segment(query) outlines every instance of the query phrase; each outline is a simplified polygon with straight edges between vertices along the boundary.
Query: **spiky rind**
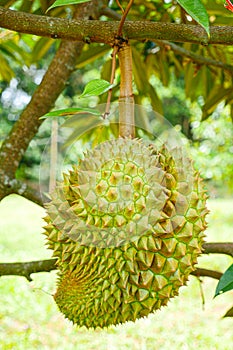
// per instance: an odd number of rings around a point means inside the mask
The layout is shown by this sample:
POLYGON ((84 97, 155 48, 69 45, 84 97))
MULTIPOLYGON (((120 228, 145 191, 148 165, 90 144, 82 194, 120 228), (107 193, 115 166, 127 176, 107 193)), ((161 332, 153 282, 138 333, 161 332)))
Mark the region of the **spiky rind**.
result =
POLYGON ((207 211, 205 204, 207 198, 199 174, 193 171, 191 162, 176 150, 172 156, 164 146, 159 151, 152 146, 148 146, 139 140, 119 139, 103 143, 92 151, 65 177, 63 182, 53 195, 53 201, 46 207, 49 215, 46 219, 47 224, 45 231, 49 248, 53 249, 53 255, 58 258, 58 266, 60 274, 55 300, 58 306, 67 318, 80 326, 93 327, 103 327, 124 322, 146 316, 167 303, 169 299, 177 295, 180 287, 185 284, 200 254, 206 225, 205 218, 207 211))

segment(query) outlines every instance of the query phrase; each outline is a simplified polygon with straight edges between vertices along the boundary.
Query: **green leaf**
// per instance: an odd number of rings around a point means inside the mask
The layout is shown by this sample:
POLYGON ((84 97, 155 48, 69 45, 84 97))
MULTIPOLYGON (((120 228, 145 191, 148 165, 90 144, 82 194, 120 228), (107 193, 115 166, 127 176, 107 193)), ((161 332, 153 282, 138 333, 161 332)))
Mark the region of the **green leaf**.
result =
POLYGON ((78 114, 89 114, 97 116, 99 116, 102 114, 97 110, 89 108, 66 108, 68 109, 63 109, 50 112, 39 118, 40 119, 44 119, 53 117, 66 116, 70 116, 78 114))
POLYGON ((57 0, 47 9, 46 13, 47 12, 53 8, 60 6, 64 6, 68 5, 77 4, 83 3, 91 1, 92 0, 57 0))
POLYGON ((218 284, 216 288, 215 295, 214 297, 218 296, 218 295, 231 290, 233 289, 233 263, 225 272, 220 279, 218 284))
POLYGON ((83 93, 78 97, 82 98, 85 97, 96 96, 100 95, 104 93, 113 87, 113 85, 108 82, 108 81, 100 79, 95 79, 91 81, 85 86, 83 93))
POLYGON ((208 35, 208 37, 210 37, 209 24, 209 20, 207 12, 205 7, 200 0, 177 0, 177 1, 184 10, 198 23, 205 29, 208 35))

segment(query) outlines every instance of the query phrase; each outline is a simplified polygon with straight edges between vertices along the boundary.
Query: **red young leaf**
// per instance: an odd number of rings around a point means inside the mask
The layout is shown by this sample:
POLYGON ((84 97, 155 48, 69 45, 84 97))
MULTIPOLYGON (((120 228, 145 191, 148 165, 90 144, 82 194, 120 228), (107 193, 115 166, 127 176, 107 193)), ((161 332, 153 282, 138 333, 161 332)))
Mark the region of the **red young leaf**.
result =
POLYGON ((227 4, 224 5, 226 9, 227 8, 229 11, 233 12, 233 5, 231 1, 230 0, 226 0, 227 4))

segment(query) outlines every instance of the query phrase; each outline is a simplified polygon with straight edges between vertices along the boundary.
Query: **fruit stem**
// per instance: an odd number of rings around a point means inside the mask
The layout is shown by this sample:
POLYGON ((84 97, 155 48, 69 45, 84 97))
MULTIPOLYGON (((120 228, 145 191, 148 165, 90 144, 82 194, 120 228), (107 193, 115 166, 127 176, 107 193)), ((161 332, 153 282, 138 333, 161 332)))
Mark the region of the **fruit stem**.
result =
POLYGON ((119 103, 119 136, 124 137, 135 138, 135 132, 134 109, 134 103, 132 83, 132 55, 131 48, 128 42, 124 41, 118 51, 118 55, 121 74, 120 92, 119 103))

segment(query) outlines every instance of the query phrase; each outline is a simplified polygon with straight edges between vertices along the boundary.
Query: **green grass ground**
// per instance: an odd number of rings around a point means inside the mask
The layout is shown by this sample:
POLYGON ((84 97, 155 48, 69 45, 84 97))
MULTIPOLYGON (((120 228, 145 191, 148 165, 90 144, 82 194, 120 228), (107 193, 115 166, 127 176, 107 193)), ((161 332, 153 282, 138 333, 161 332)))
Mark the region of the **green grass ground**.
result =
MULTIPOLYGON (((48 273, 41 273, 32 275, 34 281, 29 283, 25 278, 21 277, 8 276, 0 278, 0 349, 29 350, 41 349, 70 350, 158 350, 192 350, 196 349, 211 350, 229 350, 233 348, 233 318, 222 319, 221 317, 233 303, 233 293, 229 292, 213 300, 214 291, 217 281, 204 277, 202 285, 205 297, 205 304, 203 309, 199 282, 195 277, 191 277, 188 286, 181 288, 180 295, 159 311, 134 323, 131 322, 104 330, 88 331, 84 328, 76 328, 60 314, 54 302, 51 294, 55 291, 56 272, 48 273)), ((0 253, 2 262, 27 261, 51 257, 51 253, 44 247, 44 237, 41 233, 42 231, 44 211, 33 203, 16 196, 9 196, 0 203, 0 253)), ((209 226, 207 233, 207 241, 232 241, 233 233, 233 200, 213 200, 208 202, 211 213, 208 218, 209 226)), ((212 268, 223 271, 233 262, 229 257, 219 255, 204 256, 199 259, 199 266, 212 268)))

